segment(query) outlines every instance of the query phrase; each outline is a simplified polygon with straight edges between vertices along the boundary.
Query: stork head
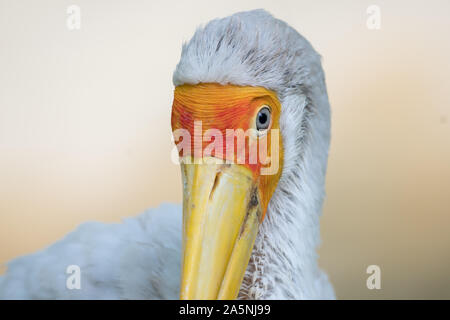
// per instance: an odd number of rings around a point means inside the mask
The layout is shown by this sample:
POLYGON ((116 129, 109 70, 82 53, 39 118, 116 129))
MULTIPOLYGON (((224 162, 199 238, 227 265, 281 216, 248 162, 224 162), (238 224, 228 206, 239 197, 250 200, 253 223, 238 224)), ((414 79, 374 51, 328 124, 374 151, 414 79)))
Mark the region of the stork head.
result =
POLYGON ((237 13, 227 18, 212 21, 197 31, 189 42, 185 44, 173 77, 175 87, 172 111, 172 128, 179 153, 183 183, 183 245, 180 293, 181 299, 233 299, 237 297, 261 223, 271 215, 275 215, 278 206, 276 198, 296 191, 288 189, 292 181, 301 179, 299 167, 305 152, 319 152, 325 147, 325 157, 318 155, 316 179, 323 180, 329 136, 329 110, 320 58, 307 41, 288 25, 262 10, 237 13), (313 144, 323 144, 317 148, 313 144))

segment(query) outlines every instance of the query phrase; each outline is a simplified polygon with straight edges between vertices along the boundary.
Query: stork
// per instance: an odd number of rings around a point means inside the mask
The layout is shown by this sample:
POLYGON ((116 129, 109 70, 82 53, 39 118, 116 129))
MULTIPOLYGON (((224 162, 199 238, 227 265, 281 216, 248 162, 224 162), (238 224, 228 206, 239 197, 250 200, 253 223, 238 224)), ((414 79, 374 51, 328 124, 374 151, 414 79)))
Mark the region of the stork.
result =
POLYGON ((5 275, 0 278, 0 299, 309 299, 333 299, 335 295, 327 276, 318 266, 316 250, 319 244, 319 219, 321 215, 330 136, 330 110, 320 57, 307 40, 291 27, 263 10, 253 10, 214 20, 197 30, 189 42, 183 45, 181 57, 173 75, 174 95, 172 110, 172 127, 179 152, 183 183, 183 205, 165 204, 119 223, 109 224, 94 222, 84 223, 61 240, 43 250, 11 261, 5 275), (251 147, 264 141, 269 149, 268 158, 278 163, 273 172, 263 173, 267 166, 259 162, 247 163, 251 147), (221 141, 229 141, 228 129, 250 132, 245 138, 243 161, 236 161, 241 147, 226 149, 215 144, 221 141), (195 135, 197 122, 201 123, 200 134, 204 135, 214 130, 213 138, 185 143, 176 132, 183 129, 190 135, 195 135), (77 265, 81 273, 80 289, 67 289, 67 266, 77 265))

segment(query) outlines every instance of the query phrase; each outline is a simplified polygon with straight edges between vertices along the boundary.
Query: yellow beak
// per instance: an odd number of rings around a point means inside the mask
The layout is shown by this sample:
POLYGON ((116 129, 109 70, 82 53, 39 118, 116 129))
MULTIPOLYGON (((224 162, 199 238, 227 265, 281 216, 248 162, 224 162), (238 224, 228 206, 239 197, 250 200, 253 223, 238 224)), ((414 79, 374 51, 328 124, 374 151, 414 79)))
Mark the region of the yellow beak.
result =
POLYGON ((217 158, 203 158, 203 164, 186 164, 187 158, 183 158, 181 166, 183 181, 183 256, 180 295, 180 299, 233 299, 237 298, 247 265, 249 261, 261 219, 262 213, 259 192, 251 171, 242 165, 234 164, 224 164, 217 158))

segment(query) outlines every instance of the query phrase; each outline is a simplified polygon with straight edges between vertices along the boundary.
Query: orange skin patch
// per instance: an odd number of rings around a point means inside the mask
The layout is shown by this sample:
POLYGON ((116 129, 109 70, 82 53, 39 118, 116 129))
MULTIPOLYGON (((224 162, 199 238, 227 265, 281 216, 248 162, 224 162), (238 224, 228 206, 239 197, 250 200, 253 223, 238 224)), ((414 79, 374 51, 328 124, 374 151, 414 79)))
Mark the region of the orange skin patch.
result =
MULTIPOLYGON (((191 134, 191 154, 196 158, 202 157, 206 148, 211 148, 210 144, 216 140, 215 136, 206 138, 205 132, 212 129, 222 134, 222 150, 215 148, 211 155, 220 159, 234 159, 234 163, 240 163, 252 171, 255 182, 259 189, 264 218, 268 203, 275 189, 281 174, 283 162, 283 152, 281 135, 279 135, 278 148, 274 150, 277 154, 272 155, 271 136, 271 129, 279 129, 279 120, 281 109, 281 105, 275 92, 261 87, 229 85, 222 85, 215 83, 202 83, 195 85, 182 85, 175 88, 171 120, 172 130, 185 129, 191 134), (259 136, 246 136, 244 144, 238 142, 238 138, 234 135, 227 134, 227 129, 236 130, 240 129, 245 132, 249 129, 256 129, 256 115, 263 106, 268 106, 271 110, 271 123, 266 133, 259 136), (257 150, 258 146, 264 146, 268 157, 277 156, 279 165, 277 172, 271 175, 260 175, 262 165, 259 156, 255 164, 250 162, 250 150, 257 150), (201 144, 195 143, 194 132, 198 135, 201 132, 201 144), (238 154, 245 154, 245 164, 238 161, 238 154), (194 122, 201 121, 201 131, 199 127, 194 128, 194 122), (235 147, 231 150, 232 154, 225 148, 231 144, 235 147)), ((186 151, 180 149, 180 156, 189 156, 186 151)))

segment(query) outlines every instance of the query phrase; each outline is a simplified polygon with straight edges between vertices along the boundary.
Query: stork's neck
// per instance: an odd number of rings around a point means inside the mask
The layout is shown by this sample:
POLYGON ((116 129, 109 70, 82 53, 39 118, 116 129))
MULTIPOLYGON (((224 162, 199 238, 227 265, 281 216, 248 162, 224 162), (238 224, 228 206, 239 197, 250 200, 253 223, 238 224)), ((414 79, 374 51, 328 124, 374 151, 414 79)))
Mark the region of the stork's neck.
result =
POLYGON ((320 297, 321 293, 316 291, 316 282, 322 277, 317 265, 317 255, 316 250, 319 243, 319 214, 307 212, 314 210, 313 206, 307 205, 312 199, 312 195, 303 194, 304 203, 293 202, 289 204, 289 199, 284 199, 284 203, 277 199, 273 199, 266 218, 263 222, 260 229, 241 291, 240 297, 250 299, 299 299, 320 297))
POLYGON ((329 116, 327 103, 322 103, 323 109, 312 118, 306 114, 309 110, 291 107, 301 105, 301 96, 293 96, 284 101, 285 110, 300 110, 301 115, 285 113, 283 126, 289 130, 283 132, 286 160, 281 178, 269 204, 266 217, 261 226, 239 295, 240 298, 255 299, 317 299, 334 298, 334 292, 325 275, 318 268, 316 251, 320 240, 319 222, 324 194, 325 175, 327 163, 329 139, 329 116), (306 136, 299 136, 299 132, 306 131, 306 136), (309 120, 306 122, 297 121, 299 118, 309 120))

